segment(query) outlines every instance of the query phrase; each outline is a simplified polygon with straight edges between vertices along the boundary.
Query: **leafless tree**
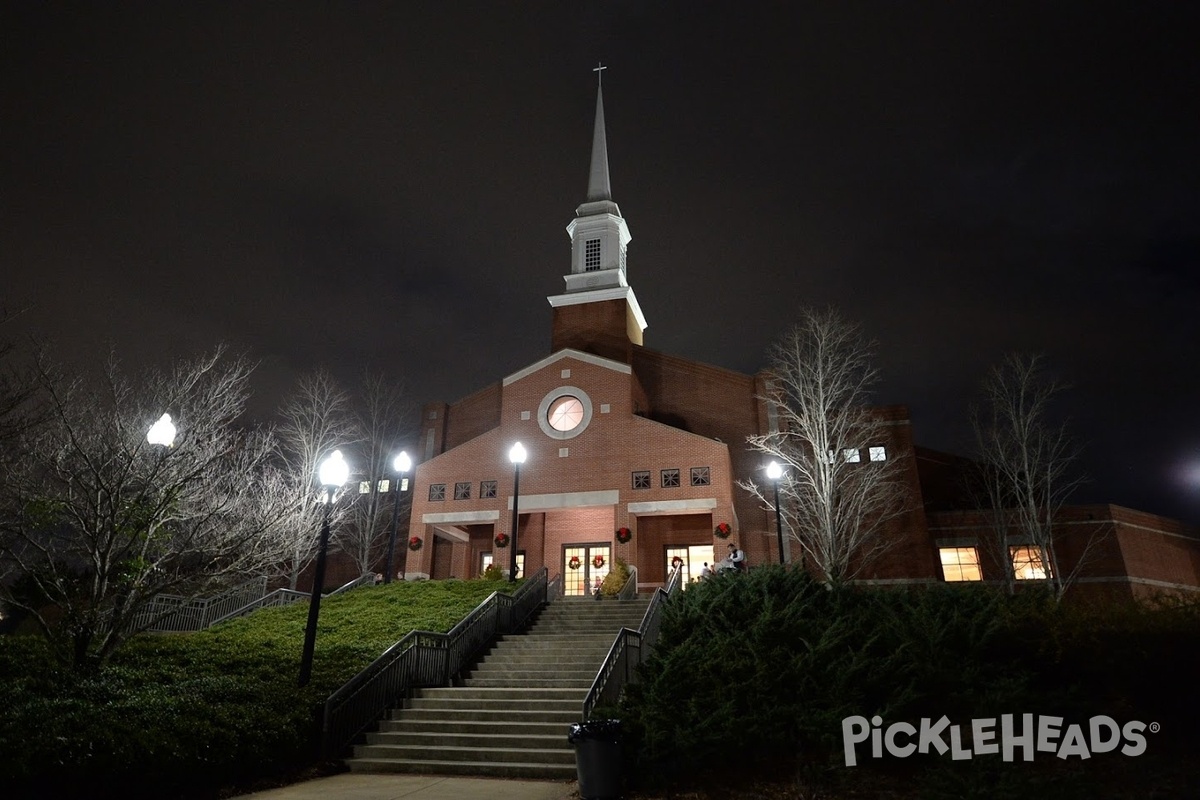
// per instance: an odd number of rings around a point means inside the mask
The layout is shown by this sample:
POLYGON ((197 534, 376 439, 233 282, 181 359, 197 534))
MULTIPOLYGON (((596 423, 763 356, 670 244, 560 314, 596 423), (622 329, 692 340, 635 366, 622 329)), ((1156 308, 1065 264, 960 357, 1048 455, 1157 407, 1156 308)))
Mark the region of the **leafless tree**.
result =
MULTIPOLYGON (((338 544, 357 564, 362 574, 375 568, 387 544, 397 483, 391 466, 406 432, 405 395, 402 386, 390 382, 381 374, 365 373, 363 380, 361 399, 356 405, 354 416, 357 446, 355 470, 368 491, 358 494, 358 502, 351 504, 348 519, 339 529, 338 544), (388 480, 386 494, 379 492, 383 480, 388 480)), ((408 496, 400 495, 402 503, 411 502, 408 496)))
POLYGON ((6 601, 29 612, 66 660, 80 666, 104 661, 127 637, 156 623, 145 611, 160 592, 198 598, 262 572, 285 556, 281 529, 294 508, 273 465, 270 432, 240 427, 252 365, 220 349, 132 382, 113 358, 97 379, 90 380, 39 356, 34 369, 37 390, 46 408, 46 421, 15 436, 0 467, 0 557, 19 578, 5 587, 6 601), (147 430, 166 410, 179 428, 172 447, 148 444, 147 430))
MULTIPOLYGON (((845 320, 836 310, 803 309, 801 321, 769 350, 769 388, 763 398, 775 412, 777 421, 770 433, 748 437, 750 447, 777 461, 786 473, 780 482, 781 510, 789 537, 799 545, 807 563, 831 583, 853 580, 883 555, 893 543, 882 535, 885 525, 906 510, 908 497, 902 459, 890 451, 883 460, 872 460, 870 447, 882 447, 889 438, 883 421, 868 405, 870 387, 878 380, 872 360, 875 345, 864 338, 858 326, 845 320)), ((773 511, 774 507, 772 487, 747 480, 738 483, 773 511)))
POLYGON ((1100 540, 1100 536, 1089 536, 1072 568, 1064 573, 1059 562, 1053 527, 1060 511, 1083 479, 1073 472, 1078 453, 1064 423, 1053 422, 1053 401, 1066 387, 1046 374, 1043 357, 1009 354, 998 367, 993 368, 983 383, 984 405, 973 410, 972 423, 981 466, 979 482, 987 501, 991 533, 984 541, 994 558, 1004 568, 1005 584, 1011 593, 1014 585, 1013 563, 1010 549, 1013 544, 1038 547, 1047 577, 1056 598, 1060 598, 1076 579, 1100 540))
POLYGON ((289 555, 285 567, 291 588, 296 589, 298 576, 315 558, 322 516, 322 497, 316 489, 316 476, 320 461, 334 449, 345 448, 357 441, 349 394, 341 389, 327 371, 319 369, 300 378, 295 390, 285 402, 279 413, 281 421, 277 429, 278 453, 283 463, 298 510, 296 523, 289 533, 289 555))

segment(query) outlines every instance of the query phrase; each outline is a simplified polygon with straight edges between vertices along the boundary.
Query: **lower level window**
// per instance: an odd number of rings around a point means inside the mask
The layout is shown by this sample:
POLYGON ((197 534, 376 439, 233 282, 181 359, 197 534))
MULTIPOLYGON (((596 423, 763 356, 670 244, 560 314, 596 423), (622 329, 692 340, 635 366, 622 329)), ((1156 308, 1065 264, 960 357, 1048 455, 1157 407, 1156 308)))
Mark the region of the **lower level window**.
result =
POLYGON ((1049 567, 1044 558, 1042 550, 1039 546, 1031 545, 1009 547, 1015 579, 1020 580, 1043 580, 1048 578, 1050 574, 1049 567))
POLYGON ((941 547, 939 551, 944 580, 948 582, 973 581, 981 581, 982 577, 978 551, 976 547, 941 547))
MULTIPOLYGON (((482 576, 489 566, 494 563, 492 552, 481 552, 480 570, 479 574, 482 576)), ((517 578, 523 578, 525 569, 525 551, 519 551, 517 555, 517 578)), ((505 578, 507 578, 508 572, 508 567, 504 565, 503 570, 505 578)))

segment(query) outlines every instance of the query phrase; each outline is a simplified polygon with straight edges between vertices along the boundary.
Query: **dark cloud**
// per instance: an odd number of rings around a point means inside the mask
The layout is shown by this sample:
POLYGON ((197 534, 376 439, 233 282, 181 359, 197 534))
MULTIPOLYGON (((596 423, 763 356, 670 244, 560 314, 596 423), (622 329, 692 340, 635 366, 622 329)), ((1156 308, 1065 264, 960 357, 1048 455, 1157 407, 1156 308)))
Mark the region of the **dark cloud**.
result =
POLYGON ((1200 385, 1189 363, 1197 340, 1200 180, 1196 12, 1186 3, 1079 9, 1038 4, 809 4, 801 8, 663 3, 294 4, 13 4, 0 11, 0 85, 10 110, 0 135, 0 249, 6 306, 30 308, 18 321, 83 361, 111 342, 131 360, 154 360, 228 340, 261 358, 260 410, 299 373, 323 363, 349 382, 369 367, 404 378, 419 398, 453 400, 542 356, 549 344, 549 305, 567 268, 569 222, 586 186, 596 61, 603 59, 614 194, 633 231, 629 275, 650 323, 648 346, 743 371, 757 370, 768 344, 795 320, 797 306, 837 304, 880 341, 881 400, 910 405, 920 441, 936 447, 963 447, 967 404, 987 367, 1011 349, 1043 352, 1074 388, 1068 402, 1094 478, 1086 496, 1200 520, 1200 426, 1192 419, 1200 385))

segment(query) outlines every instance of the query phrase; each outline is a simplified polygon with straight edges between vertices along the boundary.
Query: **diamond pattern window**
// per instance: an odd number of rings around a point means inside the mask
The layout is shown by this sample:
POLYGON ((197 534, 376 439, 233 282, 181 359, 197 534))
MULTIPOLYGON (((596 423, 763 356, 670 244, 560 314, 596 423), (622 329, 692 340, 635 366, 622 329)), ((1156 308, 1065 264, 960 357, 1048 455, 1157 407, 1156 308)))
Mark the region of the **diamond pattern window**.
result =
POLYGON ((678 488, 680 485, 680 469, 662 469, 660 476, 660 483, 662 488, 678 488))
POLYGON ((1020 580, 1043 580, 1049 577, 1049 566, 1045 561, 1040 547, 1031 545, 1009 547, 1015 579, 1020 580))
POLYGON ((431 484, 429 488, 429 501, 445 501, 445 496, 446 488, 445 484, 431 484))
POLYGON ((596 271, 601 269, 601 243, 600 239, 591 239, 585 241, 584 265, 585 271, 596 271))
POLYGON ((982 577, 978 551, 976 547, 941 547, 939 551, 944 580, 948 582, 973 581, 981 581, 982 577))
POLYGON ((454 500, 469 500, 471 496, 471 488, 472 484, 469 482, 456 482, 454 492, 454 500))
POLYGON ((494 479, 487 481, 482 481, 480 485, 480 490, 479 497, 485 499, 491 499, 497 497, 497 483, 494 479))
POLYGON ((843 451, 843 458, 846 463, 857 463, 861 462, 861 456, 859 448, 845 448, 843 451))
POLYGON ((690 482, 692 486, 710 486, 710 467, 694 467, 690 469, 690 482))
POLYGON ((888 460, 885 446, 873 446, 869 448, 869 457, 871 462, 880 462, 888 460))
POLYGON ((632 474, 632 489, 651 489, 651 479, 649 471, 634 471, 632 474))

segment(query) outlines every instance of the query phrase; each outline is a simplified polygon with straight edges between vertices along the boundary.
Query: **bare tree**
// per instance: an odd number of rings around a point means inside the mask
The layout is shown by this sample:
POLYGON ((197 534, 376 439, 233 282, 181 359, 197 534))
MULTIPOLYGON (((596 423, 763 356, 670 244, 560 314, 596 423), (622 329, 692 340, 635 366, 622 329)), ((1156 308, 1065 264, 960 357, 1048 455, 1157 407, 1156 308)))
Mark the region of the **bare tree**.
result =
POLYGON ((295 590, 299 574, 312 562, 316 552, 322 515, 321 496, 314 485, 320 460, 334 449, 343 448, 357 442, 349 395, 342 390, 327 371, 319 369, 301 377, 294 392, 285 402, 279 413, 281 421, 277 429, 278 453, 284 464, 293 496, 298 508, 295 526, 289 531, 290 545, 286 568, 290 586, 295 590))
MULTIPOLYGON (((394 492, 399 490, 391 465, 405 434, 404 391, 400 385, 391 383, 381 374, 366 373, 363 378, 362 395, 354 414, 358 458, 354 468, 369 491, 359 494, 358 501, 351 506, 348 521, 339 528, 338 541, 340 548, 352 558, 361 573, 370 572, 378 562, 387 544, 393 509, 394 492), (379 490, 384 479, 388 481, 388 494, 382 494, 379 490)), ((411 501, 406 495, 401 495, 401 502, 411 501)))
MULTIPOLYGON (((892 542, 881 535, 887 523, 906 510, 908 496, 902 461, 890 452, 881 460, 873 460, 870 447, 882 447, 889 438, 882 419, 868 407, 869 391, 878 376, 871 362, 875 344, 864 339, 858 326, 847 322, 836 310, 803 309, 801 321, 769 350, 769 387, 763 399, 776 411, 777 423, 769 434, 747 437, 750 447, 778 461, 786 473, 780 483, 781 509, 790 538, 798 543, 806 561, 831 583, 853 580, 887 551, 892 542)), ((738 483, 772 510, 774 505, 770 487, 747 480, 738 483)))
POLYGON ((268 432, 239 427, 253 366, 220 350, 131 382, 112 358, 97 382, 72 374, 41 355, 35 367, 36 385, 46 409, 45 422, 16 436, 0 469, 0 557, 19 577, 5 589, 6 601, 29 612, 66 660, 80 666, 104 661, 126 638, 158 622, 146 613, 155 595, 167 592, 194 599, 260 573, 284 557, 281 528, 293 509, 280 475, 272 466, 272 442, 268 432), (167 410, 179 428, 172 447, 148 444, 146 431, 167 410))
POLYGON ((1101 537, 1089 536, 1072 568, 1064 573, 1059 562, 1054 532, 1055 522, 1062 507, 1084 479, 1072 473, 1078 452, 1067 431, 1067 425, 1052 421, 1052 402, 1066 387, 1046 374, 1043 357, 1009 354, 998 367, 992 369, 983 384, 984 406, 973 410, 972 421, 981 467, 980 482, 988 504, 991 534, 984 542, 1004 571, 1005 583, 1011 593, 1015 583, 1011 546, 1034 546, 1043 563, 1040 568, 1059 600, 1076 579, 1101 537))

